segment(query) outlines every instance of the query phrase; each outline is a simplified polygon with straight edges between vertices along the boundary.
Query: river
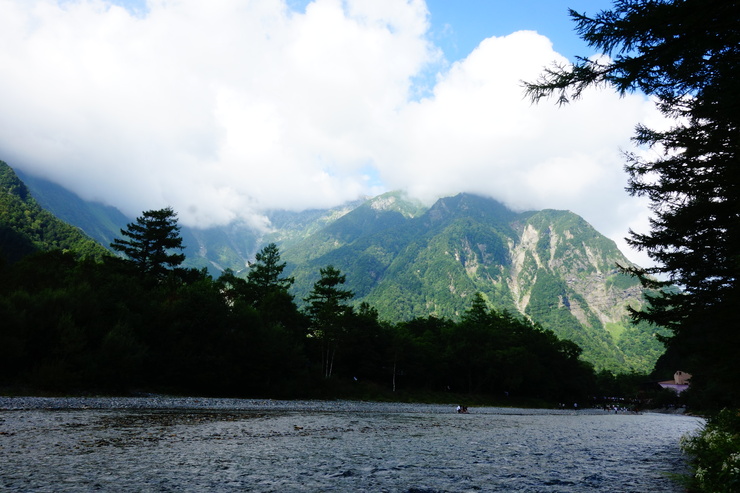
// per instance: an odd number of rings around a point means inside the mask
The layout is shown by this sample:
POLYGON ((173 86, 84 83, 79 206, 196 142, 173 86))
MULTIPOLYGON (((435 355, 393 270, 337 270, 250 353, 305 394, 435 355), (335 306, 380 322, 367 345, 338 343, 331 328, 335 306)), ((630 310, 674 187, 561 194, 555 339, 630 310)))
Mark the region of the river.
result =
POLYGON ((452 406, 350 402, 231 400, 152 397, 123 399, 103 398, 78 399, 0 398, 0 491, 281 491, 465 492, 474 491, 569 492, 678 492, 683 490, 669 475, 687 471, 678 443, 681 436, 700 428, 704 421, 694 417, 659 414, 613 414, 590 410, 571 411, 500 408, 471 408, 469 414, 457 414, 452 406))

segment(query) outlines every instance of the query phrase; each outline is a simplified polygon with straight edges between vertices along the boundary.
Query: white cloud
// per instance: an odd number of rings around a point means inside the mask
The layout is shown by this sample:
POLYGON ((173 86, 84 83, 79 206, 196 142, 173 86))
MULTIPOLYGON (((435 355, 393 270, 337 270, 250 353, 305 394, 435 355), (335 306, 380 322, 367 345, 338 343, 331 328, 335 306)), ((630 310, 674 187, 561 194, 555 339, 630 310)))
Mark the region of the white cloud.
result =
POLYGON ((525 98, 519 81, 535 79, 543 67, 560 58, 546 38, 529 31, 485 40, 466 58, 448 66, 429 39, 428 9, 422 0, 314 0, 302 13, 291 11, 283 0, 216 0, 148 0, 148 12, 134 14, 101 0, 0 0, 0 158, 31 173, 43 174, 85 197, 115 205, 133 218, 143 210, 172 205, 184 224, 206 226, 241 219, 260 223, 262 209, 331 206, 366 193, 377 193, 376 175, 388 189, 403 188, 427 200, 464 191, 490 195, 516 208, 567 208, 579 214, 617 241, 629 228, 645 225, 645 204, 626 195, 620 148, 626 149, 635 123, 655 117, 650 103, 636 95, 620 98, 612 93, 591 91, 582 101, 560 109, 547 101, 534 106, 525 98), (414 82, 437 68, 440 72, 428 97, 419 100, 414 82))

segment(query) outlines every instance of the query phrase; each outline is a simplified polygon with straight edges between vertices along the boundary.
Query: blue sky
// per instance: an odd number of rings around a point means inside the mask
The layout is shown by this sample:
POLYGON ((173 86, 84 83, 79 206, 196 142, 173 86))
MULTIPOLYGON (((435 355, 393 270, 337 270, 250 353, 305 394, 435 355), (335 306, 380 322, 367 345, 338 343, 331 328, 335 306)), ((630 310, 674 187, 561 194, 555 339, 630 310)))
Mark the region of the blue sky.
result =
POLYGON ((590 50, 574 31, 575 25, 567 14, 569 8, 581 13, 594 14, 610 6, 612 2, 601 0, 456 0, 427 0, 433 27, 433 38, 443 48, 448 59, 455 60, 466 56, 484 39, 491 36, 503 36, 519 30, 533 30, 548 37, 553 43, 554 49, 565 56, 570 58, 576 55, 591 55, 590 50))
MULTIPOLYGON (((443 50, 448 61, 454 61, 466 56, 484 39, 491 36, 503 36, 519 30, 533 30, 548 37, 553 43, 555 50, 569 58, 576 55, 591 54, 585 44, 574 32, 574 24, 568 15, 568 9, 591 15, 610 7, 612 1, 606 0, 427 0, 426 4, 429 11, 432 28, 430 36, 443 50)), ((121 5, 133 11, 146 12, 146 0, 110 0, 115 4, 121 5)), ((311 0, 287 0, 287 6, 302 13, 311 0)))
POLYGON ((593 15, 611 4, 600 0, 249 0, 3 0, 0 34, 0 159, 29 173, 45 176, 86 198, 115 206, 133 218, 142 211, 172 205, 185 225, 205 227, 241 221, 267 228, 264 210, 331 207, 356 198, 399 189, 425 202, 466 191, 492 197, 517 210, 553 208, 574 211, 616 242, 634 261, 645 264, 645 257, 629 251, 623 239, 629 229, 647 231, 648 204, 626 195, 622 151, 633 150, 630 138, 637 123, 661 124, 652 103, 637 93, 621 97, 609 90, 589 90, 581 101, 561 109, 551 101, 532 106, 523 93, 522 80, 534 80, 550 64, 593 54, 575 34, 567 7, 593 15))

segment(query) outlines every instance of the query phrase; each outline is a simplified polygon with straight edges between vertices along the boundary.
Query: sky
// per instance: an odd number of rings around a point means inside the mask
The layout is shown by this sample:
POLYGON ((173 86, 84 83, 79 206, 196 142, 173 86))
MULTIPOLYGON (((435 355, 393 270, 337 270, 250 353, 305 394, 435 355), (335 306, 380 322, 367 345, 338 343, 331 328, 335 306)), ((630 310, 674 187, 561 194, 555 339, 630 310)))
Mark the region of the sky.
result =
POLYGON ((643 253, 631 251, 623 240, 629 229, 648 232, 646 201, 627 195, 622 152, 632 150, 631 137, 636 124, 661 124, 653 104, 641 94, 618 95, 608 89, 588 91, 580 101, 560 108, 552 100, 533 105, 524 95, 521 80, 535 80, 546 66, 596 54, 578 38, 566 9, 593 14, 611 5, 604 0, 211 0, 0 0, 0 159, 12 166, 61 184, 84 198, 115 206, 133 219, 145 210, 173 206, 184 226, 205 227, 241 222, 269 229, 264 210, 322 208, 392 190, 401 190, 430 204, 440 197, 466 192, 492 197, 516 210, 565 209, 580 215, 615 242, 630 259, 642 265, 651 265, 643 253))

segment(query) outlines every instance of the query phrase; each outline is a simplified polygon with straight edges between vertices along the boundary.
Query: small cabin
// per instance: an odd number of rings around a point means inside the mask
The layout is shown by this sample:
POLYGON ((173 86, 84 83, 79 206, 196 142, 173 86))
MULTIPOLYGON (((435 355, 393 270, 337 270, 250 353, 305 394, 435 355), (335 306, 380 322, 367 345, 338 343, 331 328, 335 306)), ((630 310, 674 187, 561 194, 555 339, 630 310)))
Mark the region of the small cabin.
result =
POLYGON ((670 380, 658 382, 662 388, 668 388, 674 390, 678 394, 679 394, 688 388, 692 375, 688 373, 681 371, 675 371, 673 380, 670 380))

